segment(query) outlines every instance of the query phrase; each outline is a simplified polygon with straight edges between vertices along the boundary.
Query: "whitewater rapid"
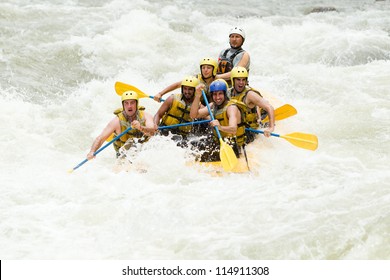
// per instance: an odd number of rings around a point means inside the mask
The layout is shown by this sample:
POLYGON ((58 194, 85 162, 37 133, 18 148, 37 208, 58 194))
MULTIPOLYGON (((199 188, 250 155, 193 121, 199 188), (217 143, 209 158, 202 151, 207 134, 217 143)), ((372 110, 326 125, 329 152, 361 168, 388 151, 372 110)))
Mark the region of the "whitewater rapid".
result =
MULTIPOLYGON (((225 1, 122 1, 14 1, 0 3, 0 66, 1 70, 0 127, 2 134, 0 162, 0 259, 389 259, 390 245, 389 125, 390 1, 314 1, 292 0, 286 5, 278 1, 225 1), (94 139, 113 116, 113 111, 121 105, 113 87, 116 81, 129 83, 152 95, 186 75, 198 73, 200 58, 216 55, 228 45, 228 30, 235 25, 243 26, 247 35, 244 47, 251 55, 250 84, 297 108, 298 114, 277 124, 275 133, 305 132, 318 135, 319 149, 313 152, 296 147, 282 139, 261 137, 248 147, 253 173, 216 177, 188 166, 188 153, 163 137, 156 137, 147 143, 134 162, 148 171, 114 172, 115 156, 112 147, 105 148, 95 160, 87 163, 71 174, 66 172, 84 159, 94 139), (336 12, 308 13, 317 6, 333 6, 336 12)), ((141 102, 153 115, 161 104, 144 97, 141 102)))

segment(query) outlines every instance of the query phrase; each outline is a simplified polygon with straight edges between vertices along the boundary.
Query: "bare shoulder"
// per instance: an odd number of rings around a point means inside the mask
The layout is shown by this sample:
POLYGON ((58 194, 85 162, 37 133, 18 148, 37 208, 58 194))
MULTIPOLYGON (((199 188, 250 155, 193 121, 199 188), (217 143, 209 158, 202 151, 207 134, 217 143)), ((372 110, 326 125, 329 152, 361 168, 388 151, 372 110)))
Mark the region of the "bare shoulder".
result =
POLYGON ((227 110, 228 115, 233 115, 233 114, 235 115, 240 112, 238 106, 236 104, 232 104, 228 106, 226 110, 227 110))
POLYGON ((259 99, 259 98, 262 99, 262 98, 257 91, 253 89, 249 89, 247 92, 247 98, 254 99, 252 98, 259 99))
POLYGON ((120 122, 119 117, 115 116, 108 124, 107 126, 116 127, 120 126, 120 122))

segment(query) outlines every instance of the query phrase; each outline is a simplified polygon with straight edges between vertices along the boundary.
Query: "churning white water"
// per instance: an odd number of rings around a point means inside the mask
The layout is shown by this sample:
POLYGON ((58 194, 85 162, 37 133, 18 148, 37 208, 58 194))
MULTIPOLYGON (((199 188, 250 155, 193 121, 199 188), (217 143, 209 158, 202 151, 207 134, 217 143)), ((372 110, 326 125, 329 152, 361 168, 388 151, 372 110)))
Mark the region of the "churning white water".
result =
MULTIPOLYGON (((390 177, 389 172, 390 128, 390 1, 359 0, 331 1, 187 1, 121 0, 97 1, 9 0, 0 2, 0 110, 0 152, 0 259, 390 259, 390 177), (114 172, 115 158, 113 148, 109 147, 71 174, 66 172, 84 159, 94 139, 113 116, 112 112, 121 105, 113 88, 116 81, 129 83, 152 95, 189 74, 199 73, 199 60, 206 56, 215 56, 228 45, 228 30, 235 25, 243 26, 247 35, 244 47, 251 55, 250 83, 298 109, 298 114, 277 124, 275 133, 305 132, 318 135, 319 148, 314 152, 299 148, 280 138, 259 136, 258 141, 248 146, 252 174, 230 174, 218 178, 187 165, 188 153, 163 137, 154 137, 133 161, 148 172, 114 172), (334 7, 336 11, 310 13, 316 7, 334 7)), ((144 97, 141 102, 153 115, 161 104, 144 97)))

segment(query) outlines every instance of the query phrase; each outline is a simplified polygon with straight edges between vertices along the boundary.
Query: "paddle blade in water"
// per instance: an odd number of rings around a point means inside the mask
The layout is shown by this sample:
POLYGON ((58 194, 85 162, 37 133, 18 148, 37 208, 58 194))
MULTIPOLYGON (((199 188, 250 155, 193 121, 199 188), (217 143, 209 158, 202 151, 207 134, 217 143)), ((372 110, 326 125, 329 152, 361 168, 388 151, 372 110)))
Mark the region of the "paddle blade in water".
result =
POLYGON ((231 171, 237 166, 238 162, 238 160, 231 146, 230 146, 221 139, 223 138, 220 138, 220 157, 223 168, 226 171, 231 171))

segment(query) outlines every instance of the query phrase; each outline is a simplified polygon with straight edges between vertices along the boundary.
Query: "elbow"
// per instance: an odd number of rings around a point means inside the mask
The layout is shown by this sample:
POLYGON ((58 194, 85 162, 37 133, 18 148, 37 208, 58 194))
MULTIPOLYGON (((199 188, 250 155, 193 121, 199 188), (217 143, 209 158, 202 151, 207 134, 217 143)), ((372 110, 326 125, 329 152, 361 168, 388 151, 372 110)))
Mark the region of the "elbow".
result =
POLYGON ((189 115, 191 119, 194 119, 199 117, 199 113, 197 109, 194 108, 190 110, 190 114, 189 115))

